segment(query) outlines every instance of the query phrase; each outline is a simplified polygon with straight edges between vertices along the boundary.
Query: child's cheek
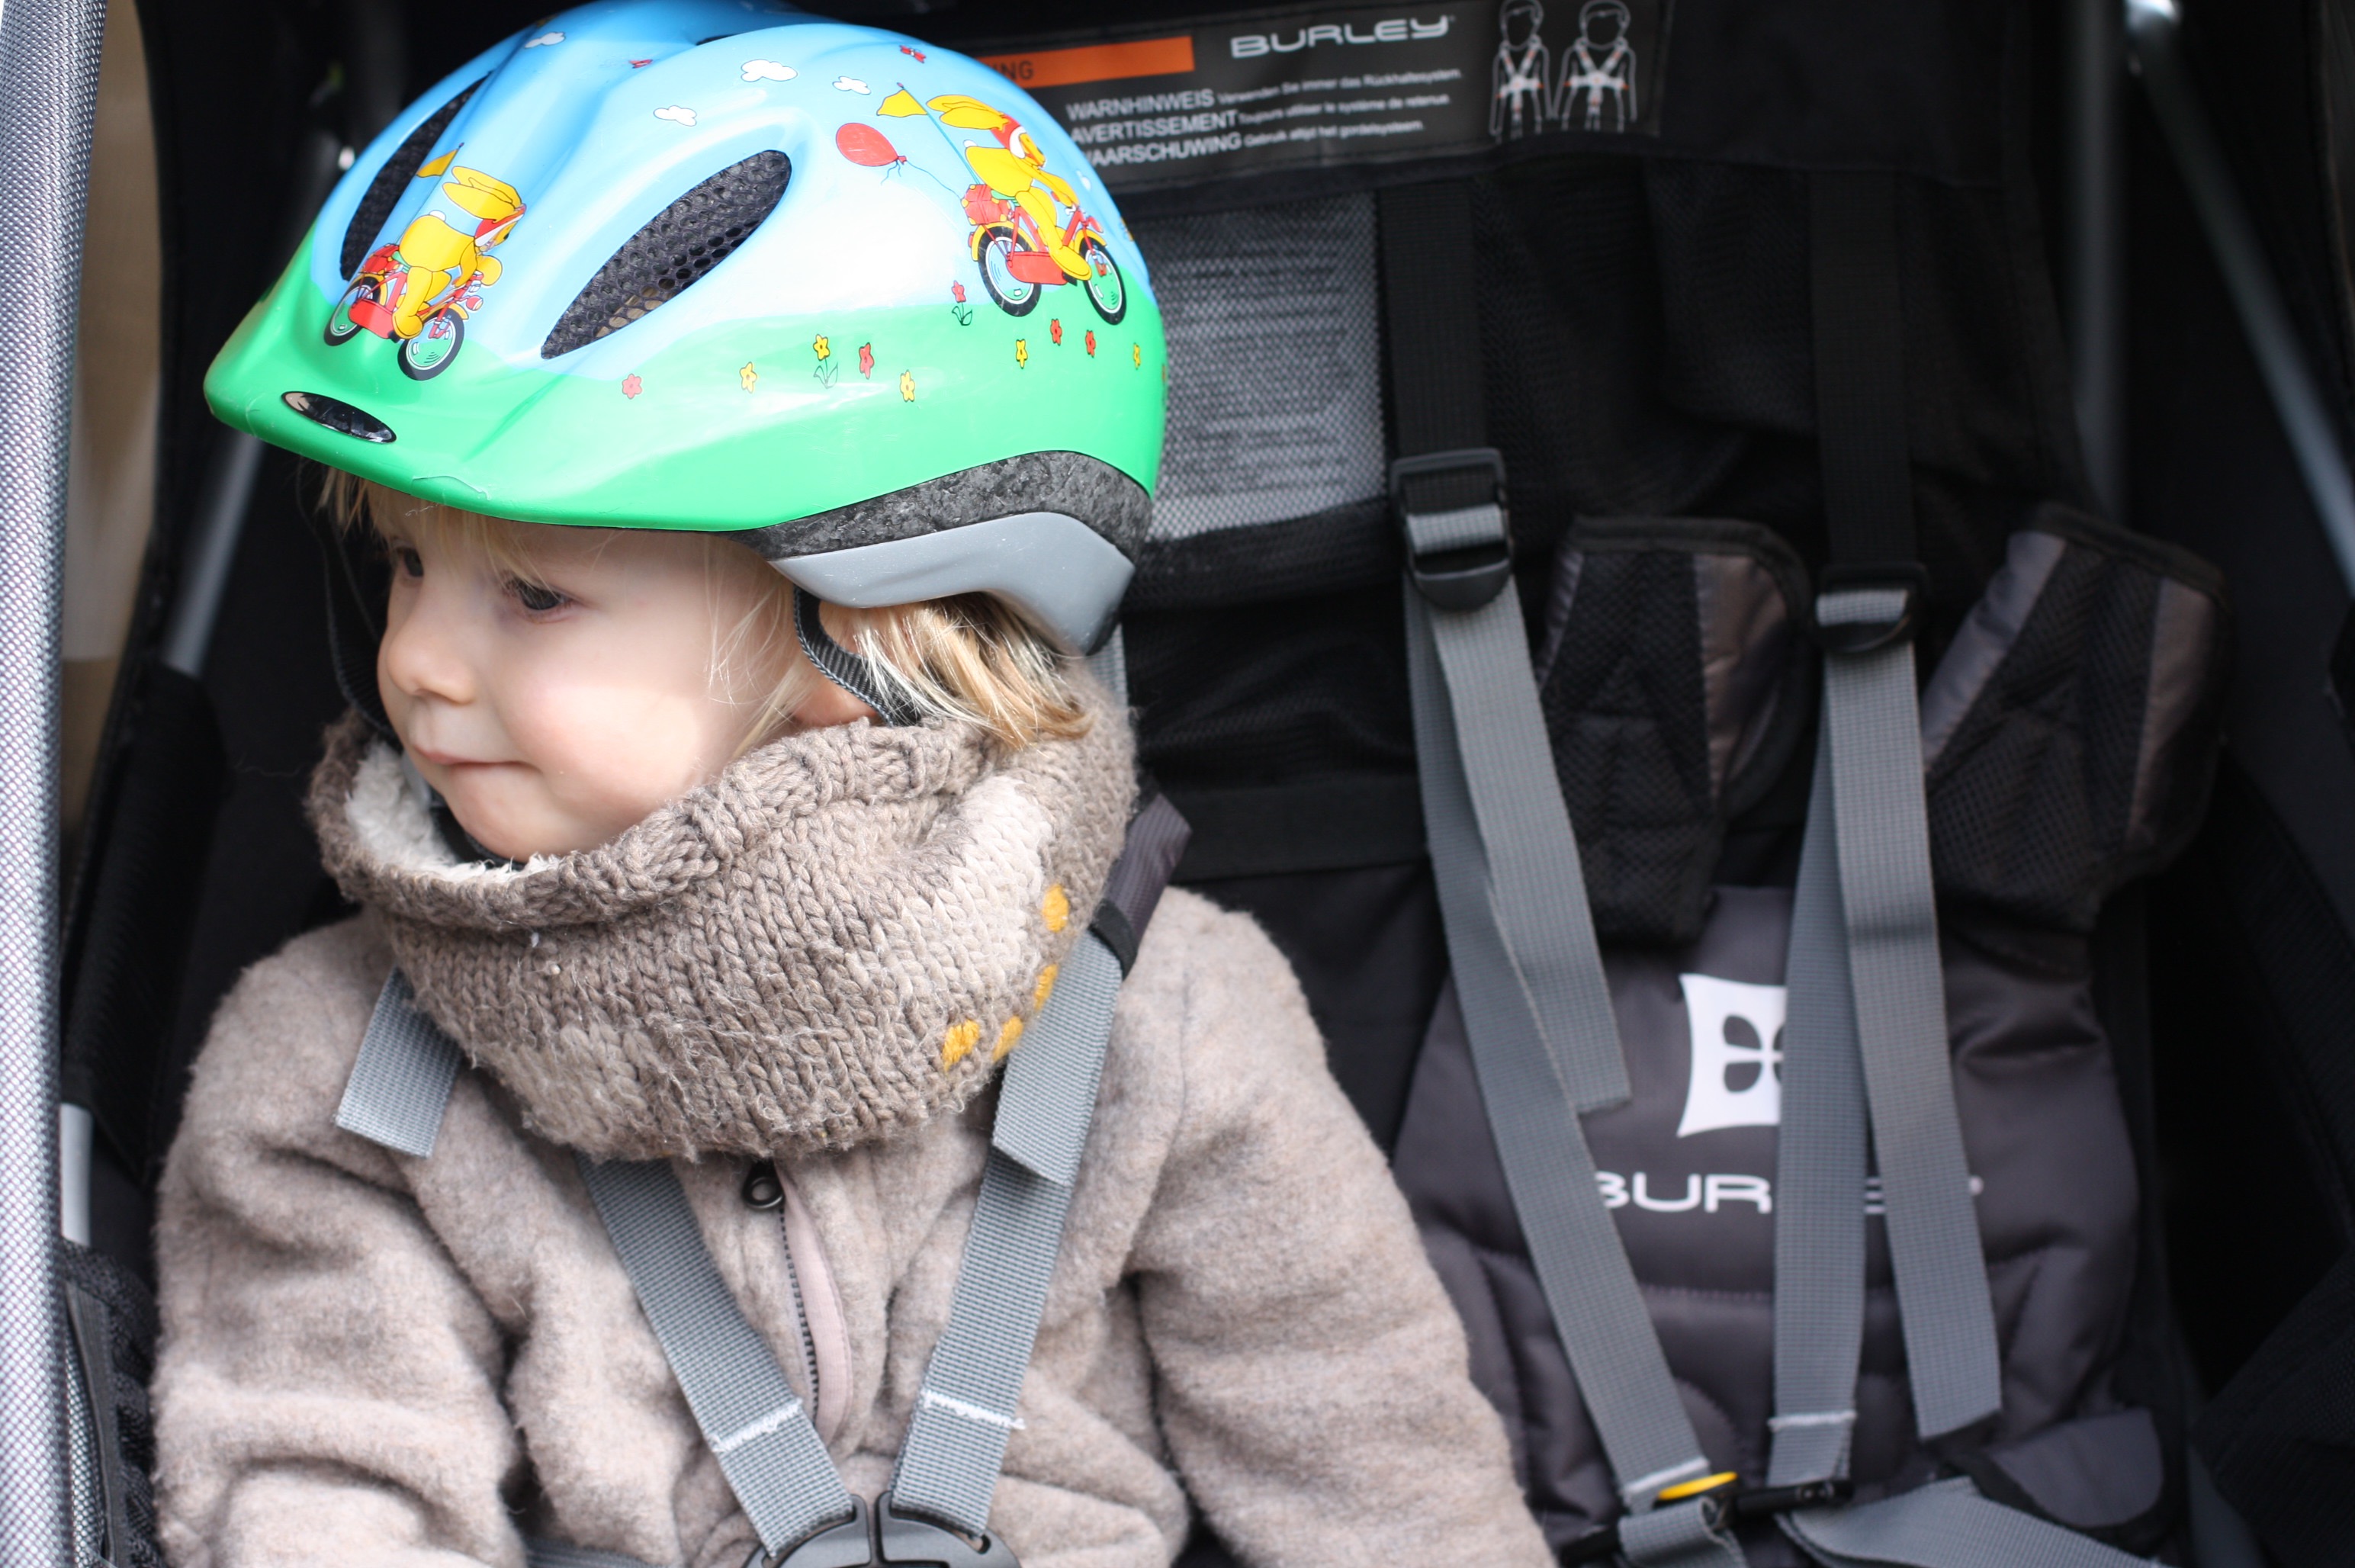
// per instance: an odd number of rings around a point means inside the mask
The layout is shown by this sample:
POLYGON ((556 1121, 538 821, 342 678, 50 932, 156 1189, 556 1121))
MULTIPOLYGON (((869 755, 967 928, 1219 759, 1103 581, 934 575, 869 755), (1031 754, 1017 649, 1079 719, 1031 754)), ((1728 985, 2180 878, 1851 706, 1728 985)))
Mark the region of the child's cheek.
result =
POLYGON ((585 831, 609 837, 699 782, 710 766, 703 709, 709 706, 701 681, 685 682, 660 658, 633 660, 585 656, 533 659, 530 670, 517 670, 503 701, 508 731, 521 757, 539 772, 554 802, 585 831))

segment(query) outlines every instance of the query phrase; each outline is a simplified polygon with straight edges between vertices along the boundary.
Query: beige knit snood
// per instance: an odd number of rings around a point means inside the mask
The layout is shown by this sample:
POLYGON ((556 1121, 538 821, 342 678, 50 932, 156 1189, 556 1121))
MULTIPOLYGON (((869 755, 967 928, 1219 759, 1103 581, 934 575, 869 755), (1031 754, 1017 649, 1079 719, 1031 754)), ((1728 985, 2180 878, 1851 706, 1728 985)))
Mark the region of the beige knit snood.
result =
POLYGON ((755 752, 602 848, 510 868, 459 864, 442 844, 391 750, 353 715, 332 730, 308 802, 326 866, 348 896, 381 912, 394 952, 427 1012, 514 1095, 533 1131, 600 1157, 724 1154, 789 1156, 886 1137, 969 1102, 1043 1001, 1119 850, 1134 788, 1129 728, 1101 689, 1082 684, 1096 719, 1086 737, 1003 752, 970 726, 846 726, 790 737, 755 752))

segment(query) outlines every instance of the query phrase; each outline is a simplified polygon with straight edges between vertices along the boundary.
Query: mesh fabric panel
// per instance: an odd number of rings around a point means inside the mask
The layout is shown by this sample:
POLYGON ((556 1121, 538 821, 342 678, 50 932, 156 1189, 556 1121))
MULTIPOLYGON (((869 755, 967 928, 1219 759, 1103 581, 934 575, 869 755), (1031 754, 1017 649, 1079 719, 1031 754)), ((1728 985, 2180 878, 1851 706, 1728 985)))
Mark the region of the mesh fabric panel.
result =
POLYGON ((339 260, 342 273, 347 280, 357 274, 377 235, 436 143, 481 84, 480 80, 465 88, 410 132, 371 181, 344 236, 339 260))
POLYGON ((2208 658, 2189 674, 2203 690, 2154 708, 2154 664, 2164 573, 2145 560, 2072 539, 2016 638, 1940 754, 1927 780, 1928 822, 1940 893, 2040 925, 2090 932, 2104 901, 2120 881, 2172 858, 2200 817, 2215 747, 2213 691, 2222 673, 2211 640, 2208 658), (2135 820, 2137 797, 2157 807, 2157 820, 2135 820), (2145 780, 2147 770, 2188 773, 2179 781, 2145 780))
POLYGON ((1693 558, 1683 551, 1599 552, 1583 555, 1570 611, 1571 631, 1545 676, 1540 696, 1563 796, 1579 839, 1582 866, 1598 933, 1628 940, 1689 939, 1700 925, 1718 827, 1710 769, 1693 558))
POLYGON ((157 1540, 152 1475, 156 1457, 148 1383, 154 1369, 154 1348, 158 1330, 155 1309, 145 1287, 127 1267, 102 1254, 62 1240, 57 1243, 59 1270, 65 1286, 96 1300, 102 1311, 109 1385, 92 1392, 94 1400, 111 1402, 123 1496, 127 1540, 112 1543, 112 1568, 163 1568, 157 1540))
POLYGON ((634 322, 685 291, 731 254, 777 206, 790 179, 791 162, 782 152, 765 151, 745 158, 700 182, 655 217, 613 255, 569 305, 543 344, 541 357, 553 357, 591 343, 634 322))
POLYGON ((1361 195, 1297 204, 1133 222, 1139 246, 1148 257, 1169 343, 1168 431, 1152 538, 1167 540, 1309 516, 1382 495, 1386 483, 1372 197, 1361 195))

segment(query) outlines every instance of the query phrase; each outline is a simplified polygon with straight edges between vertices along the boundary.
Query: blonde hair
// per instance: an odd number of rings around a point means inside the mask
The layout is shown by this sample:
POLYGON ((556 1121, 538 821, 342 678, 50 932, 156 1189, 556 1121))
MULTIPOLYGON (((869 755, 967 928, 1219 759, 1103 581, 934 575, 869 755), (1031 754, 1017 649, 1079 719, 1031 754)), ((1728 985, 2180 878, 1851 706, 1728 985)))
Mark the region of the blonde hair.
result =
MULTIPOLYGON (((972 722, 1009 751, 1043 739, 1072 739, 1086 733, 1092 720, 1069 681, 1069 661, 1011 607, 986 593, 970 594, 875 609, 837 609, 851 624, 847 642, 921 718, 972 722)), ((787 673, 757 699, 738 756, 792 731, 794 712, 826 677, 801 651, 793 624, 794 587, 772 568, 759 574, 759 602, 731 626, 715 629, 711 679, 723 691, 738 688, 740 669, 769 667, 783 649, 787 673)), ((496 569, 530 586, 546 587, 530 557, 526 525, 420 499, 341 470, 326 469, 320 492, 321 506, 343 532, 385 534, 396 519, 442 533, 483 552, 496 569)), ((729 536, 701 533, 709 564, 716 569, 723 559, 710 551, 747 549, 729 536)))

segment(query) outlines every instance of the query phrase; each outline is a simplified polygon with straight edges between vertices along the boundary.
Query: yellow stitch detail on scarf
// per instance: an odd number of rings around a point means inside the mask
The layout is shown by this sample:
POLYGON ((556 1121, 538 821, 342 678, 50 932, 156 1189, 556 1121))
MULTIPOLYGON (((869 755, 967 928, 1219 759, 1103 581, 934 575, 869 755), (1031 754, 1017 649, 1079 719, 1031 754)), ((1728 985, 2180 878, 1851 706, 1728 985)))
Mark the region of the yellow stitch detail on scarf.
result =
POLYGON ((1050 932, 1059 933, 1068 923, 1071 911, 1069 899, 1061 884, 1056 882, 1048 889, 1042 902, 1042 916, 1050 932))
POLYGON ((1009 1018, 1002 1028, 991 1061, 996 1061, 1004 1059, 1017 1044, 1024 1028, 1022 1020, 1018 1018, 1009 1018))
POLYGON ((1034 1007, 1044 1007, 1054 987, 1059 971, 1059 965, 1050 965, 1043 968, 1039 977, 1034 993, 1034 1007))
POLYGON ((978 1020, 967 1019, 952 1026, 946 1033, 941 1053, 941 1061, 943 1071, 952 1069, 973 1051, 980 1037, 981 1026, 978 1020))

